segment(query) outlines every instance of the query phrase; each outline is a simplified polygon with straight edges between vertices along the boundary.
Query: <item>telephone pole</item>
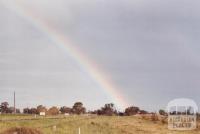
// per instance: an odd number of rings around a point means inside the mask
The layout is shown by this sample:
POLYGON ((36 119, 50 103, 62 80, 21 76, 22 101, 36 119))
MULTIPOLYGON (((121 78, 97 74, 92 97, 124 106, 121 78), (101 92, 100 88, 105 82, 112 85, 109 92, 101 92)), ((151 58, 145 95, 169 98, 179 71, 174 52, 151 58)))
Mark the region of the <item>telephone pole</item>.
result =
POLYGON ((15 90, 14 92, 14 115, 16 113, 16 109, 15 102, 15 90))

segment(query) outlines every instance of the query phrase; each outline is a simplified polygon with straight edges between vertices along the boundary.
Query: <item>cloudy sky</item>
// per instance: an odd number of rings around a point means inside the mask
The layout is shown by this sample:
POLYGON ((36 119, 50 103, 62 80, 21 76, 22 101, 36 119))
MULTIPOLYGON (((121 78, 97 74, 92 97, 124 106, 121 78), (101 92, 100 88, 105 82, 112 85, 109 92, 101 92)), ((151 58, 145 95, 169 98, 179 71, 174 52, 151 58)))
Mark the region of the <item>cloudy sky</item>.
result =
POLYGON ((199 103, 200 85, 200 19, 199 8, 200 2, 196 0, 192 1, 186 0, 95 0, 58 0, 54 1, 48 0, 0 0, 0 96, 0 101, 9 101, 12 105, 12 94, 15 89, 17 96, 17 107, 35 106, 39 104, 43 104, 47 106, 58 105, 64 105, 71 106, 76 101, 82 101, 86 107, 92 109, 97 108, 108 102, 112 102, 108 94, 104 92, 101 88, 80 66, 75 59, 60 49, 52 40, 49 36, 28 19, 9 7, 10 2, 19 2, 31 12, 38 16, 47 22, 64 36, 72 41, 73 45, 95 62, 97 67, 110 79, 111 79, 119 92, 123 93, 127 101, 131 105, 136 105, 148 110, 155 110, 159 108, 164 108, 171 99, 182 97, 190 98, 199 103))

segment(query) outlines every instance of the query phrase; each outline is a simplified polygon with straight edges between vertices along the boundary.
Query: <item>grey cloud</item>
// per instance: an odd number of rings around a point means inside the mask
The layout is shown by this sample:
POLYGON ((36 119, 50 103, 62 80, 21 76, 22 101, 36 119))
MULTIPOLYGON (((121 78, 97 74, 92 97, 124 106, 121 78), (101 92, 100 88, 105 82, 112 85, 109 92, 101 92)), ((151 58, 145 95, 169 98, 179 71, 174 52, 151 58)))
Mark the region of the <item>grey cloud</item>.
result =
MULTIPOLYGON (((199 53, 199 32, 200 28, 199 24, 200 20, 198 1, 176 0, 170 0, 166 1, 160 0, 138 0, 132 1, 128 0, 90 1, 67 1, 63 0, 55 1, 38 1, 23 1, 25 5, 43 18, 64 35, 68 38, 89 57, 112 79, 125 95, 128 99, 130 104, 135 103, 148 109, 154 109, 158 108, 158 106, 162 107, 171 99, 178 97, 188 97, 200 101, 197 96, 199 86, 198 82, 200 70, 199 65, 200 56, 199 53), (150 103, 156 104, 151 108, 150 103)), ((1 85, 9 85, 11 79, 14 86, 28 87, 16 80, 19 76, 36 90, 45 87, 54 92, 54 88, 58 87, 62 93, 65 93, 65 88, 73 88, 72 94, 79 93, 75 98, 79 97, 85 100, 91 107, 94 103, 87 99, 88 94, 91 90, 82 91, 82 89, 94 88, 100 95, 97 101, 99 105, 108 100, 95 83, 89 76, 85 76, 84 72, 77 64, 74 59, 61 52, 45 34, 23 18, 18 17, 15 13, 5 9, 1 9, 5 12, 0 13, 1 18, 5 18, 0 24, 2 31, 0 34, 1 43, 0 48, 0 75, 6 78, 1 80, 1 85), (19 74, 13 72, 23 72, 19 74), (68 83, 76 83, 71 85, 68 83), (31 79, 26 80, 27 77, 31 79)), ((72 103, 73 98, 67 95, 72 103)), ((60 99, 65 100, 63 95, 60 99)))

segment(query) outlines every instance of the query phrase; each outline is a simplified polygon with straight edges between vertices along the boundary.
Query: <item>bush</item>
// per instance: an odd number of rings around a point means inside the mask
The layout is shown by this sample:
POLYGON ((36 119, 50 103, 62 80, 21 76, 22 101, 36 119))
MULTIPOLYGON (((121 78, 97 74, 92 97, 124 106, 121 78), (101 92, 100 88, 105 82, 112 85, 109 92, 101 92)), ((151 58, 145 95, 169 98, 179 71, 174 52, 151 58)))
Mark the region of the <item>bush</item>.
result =
POLYGON ((137 107, 132 106, 125 109, 125 115, 129 116, 134 115, 138 113, 140 109, 137 107))
POLYGON ((159 114, 164 116, 168 114, 164 111, 166 110, 160 109, 159 112, 159 114))
POLYGON ((54 106, 55 107, 51 107, 47 112, 48 115, 58 115, 59 113, 59 112, 58 108, 54 106))
POLYGON ((104 107, 103 107, 100 109, 96 111, 98 115, 104 115, 108 116, 117 115, 117 111, 113 103, 107 103, 109 104, 105 104, 104 107))
POLYGON ((60 112, 63 114, 68 113, 70 114, 72 110, 71 108, 64 106, 60 108, 60 112))

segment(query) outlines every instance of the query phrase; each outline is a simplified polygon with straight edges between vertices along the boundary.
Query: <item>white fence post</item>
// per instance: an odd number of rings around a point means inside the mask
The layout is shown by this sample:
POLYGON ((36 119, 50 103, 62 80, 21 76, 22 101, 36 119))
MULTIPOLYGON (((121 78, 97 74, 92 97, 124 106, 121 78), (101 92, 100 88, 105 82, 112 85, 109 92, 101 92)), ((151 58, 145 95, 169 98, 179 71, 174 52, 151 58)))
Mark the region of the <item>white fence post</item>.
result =
POLYGON ((78 133, 79 134, 81 134, 80 128, 79 126, 78 133))
POLYGON ((55 133, 57 128, 55 124, 53 127, 53 132, 55 133))

